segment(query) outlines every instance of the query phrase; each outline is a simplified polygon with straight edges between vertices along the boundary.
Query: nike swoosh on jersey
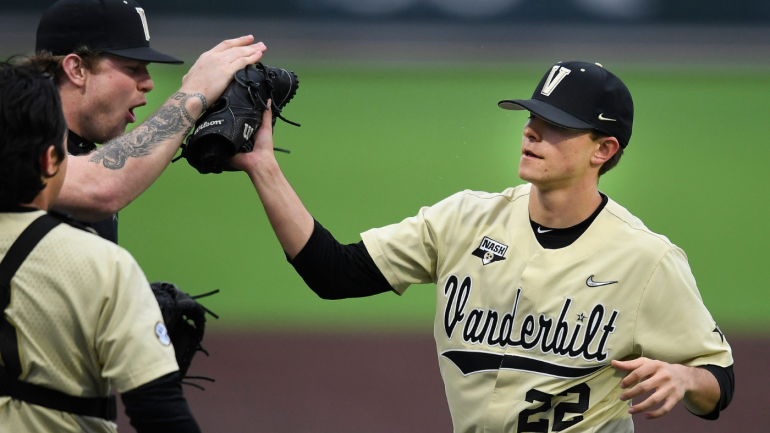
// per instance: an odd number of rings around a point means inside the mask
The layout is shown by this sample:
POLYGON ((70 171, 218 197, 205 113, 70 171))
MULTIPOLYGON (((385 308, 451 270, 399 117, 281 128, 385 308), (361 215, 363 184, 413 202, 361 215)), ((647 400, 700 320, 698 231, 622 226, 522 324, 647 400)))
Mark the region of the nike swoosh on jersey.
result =
POLYGON ((616 119, 607 118, 603 116, 603 113, 602 113, 598 116, 599 120, 606 121, 616 121, 616 119))
POLYGON ((593 281, 593 276, 595 275, 590 275, 586 281, 587 286, 590 287, 597 287, 609 285, 613 284, 618 283, 618 281, 598 282, 593 281))
POLYGON ((454 363, 464 376, 475 373, 503 370, 512 370, 530 372, 560 378, 575 379, 588 376, 606 367, 608 364, 588 367, 575 367, 562 365, 522 356, 479 351, 449 350, 440 354, 454 363))
POLYGON ((550 232, 551 231, 552 231, 552 229, 550 230, 542 230, 541 231, 542 227, 538 227, 537 230, 537 232, 541 234, 550 232))

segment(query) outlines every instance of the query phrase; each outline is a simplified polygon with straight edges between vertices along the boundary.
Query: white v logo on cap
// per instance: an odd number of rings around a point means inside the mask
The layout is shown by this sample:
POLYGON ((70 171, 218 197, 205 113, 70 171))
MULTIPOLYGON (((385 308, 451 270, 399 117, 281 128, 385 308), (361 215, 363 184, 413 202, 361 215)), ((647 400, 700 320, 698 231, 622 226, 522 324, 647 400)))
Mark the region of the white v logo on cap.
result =
POLYGON ((542 88, 541 93, 546 96, 549 96, 558 85, 566 76, 570 74, 571 70, 561 66, 556 65, 552 67, 551 71, 542 88), (557 71, 558 69, 558 73, 554 78, 554 75, 557 71))
POLYGON ((147 41, 150 41, 150 36, 147 22, 145 12, 143 8, 137 7, 135 8, 139 15, 140 15, 145 35, 147 41))

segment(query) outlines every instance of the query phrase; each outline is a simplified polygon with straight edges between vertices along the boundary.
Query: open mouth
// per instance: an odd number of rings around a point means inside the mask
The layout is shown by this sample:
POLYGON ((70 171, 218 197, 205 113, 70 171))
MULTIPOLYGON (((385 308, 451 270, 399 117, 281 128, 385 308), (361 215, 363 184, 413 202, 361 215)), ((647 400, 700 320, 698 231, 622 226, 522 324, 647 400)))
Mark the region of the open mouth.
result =
POLYGON ((130 123, 132 123, 136 121, 136 115, 134 110, 138 107, 145 105, 146 104, 140 104, 129 108, 127 112, 128 112, 128 116, 130 121, 130 123))
POLYGON ((539 159, 544 159, 528 150, 523 150, 522 154, 523 154, 524 157, 539 159))

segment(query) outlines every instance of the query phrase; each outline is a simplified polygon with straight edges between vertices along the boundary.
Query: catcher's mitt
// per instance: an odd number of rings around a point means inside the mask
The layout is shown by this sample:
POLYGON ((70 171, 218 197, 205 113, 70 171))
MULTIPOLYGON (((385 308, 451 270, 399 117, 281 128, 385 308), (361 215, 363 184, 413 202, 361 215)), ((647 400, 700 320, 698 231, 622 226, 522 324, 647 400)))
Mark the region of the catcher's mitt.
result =
MULTIPOLYGON (((219 290, 193 297, 182 291, 174 284, 166 282, 154 282, 150 284, 158 303, 170 338, 174 348, 181 378, 208 378, 197 376, 187 376, 187 372, 197 351, 202 351, 208 355, 201 345, 205 330, 206 312, 218 319, 218 316, 198 303, 195 299, 217 293, 219 290)), ((199 388, 196 384, 190 384, 199 388)))
POLYGON ((185 157, 190 165, 197 169, 202 174, 236 170, 227 163, 227 159, 239 152, 250 152, 253 147, 252 137, 261 124, 262 112, 267 109, 267 101, 271 99, 272 121, 274 126, 277 117, 295 126, 300 126, 281 117, 282 108, 290 102, 298 89, 298 78, 294 72, 257 63, 238 71, 220 98, 200 116, 196 123, 192 133, 182 147, 183 151, 179 158, 185 157))

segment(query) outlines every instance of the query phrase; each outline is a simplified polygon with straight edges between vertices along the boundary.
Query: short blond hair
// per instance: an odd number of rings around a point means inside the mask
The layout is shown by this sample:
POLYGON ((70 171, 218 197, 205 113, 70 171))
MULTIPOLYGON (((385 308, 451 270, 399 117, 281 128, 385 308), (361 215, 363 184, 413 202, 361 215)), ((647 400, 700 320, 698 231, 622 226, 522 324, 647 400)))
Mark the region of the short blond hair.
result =
MULTIPOLYGON (((23 58, 19 63, 32 66, 41 72, 49 74, 54 77, 55 83, 59 87, 64 76, 63 61, 69 54, 65 55, 54 55, 48 51, 41 51, 23 58)), ((104 53, 92 50, 85 45, 72 52, 81 58, 86 69, 91 72, 95 72, 96 67, 104 57, 104 53)))

